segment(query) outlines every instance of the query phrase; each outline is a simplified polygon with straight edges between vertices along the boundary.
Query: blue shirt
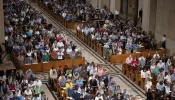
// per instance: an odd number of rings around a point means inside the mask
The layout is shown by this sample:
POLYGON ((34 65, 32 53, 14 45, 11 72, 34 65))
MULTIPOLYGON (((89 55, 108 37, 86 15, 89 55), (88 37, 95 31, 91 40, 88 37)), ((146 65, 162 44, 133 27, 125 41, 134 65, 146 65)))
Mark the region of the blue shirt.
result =
POLYGON ((83 85, 83 80, 76 80, 76 85, 83 85))
POLYGON ((160 85, 160 83, 157 83, 156 88, 157 89, 161 91, 163 90, 164 86, 164 84, 160 85))
POLYGON ((32 33, 30 32, 26 32, 27 37, 33 36, 32 35, 32 33))

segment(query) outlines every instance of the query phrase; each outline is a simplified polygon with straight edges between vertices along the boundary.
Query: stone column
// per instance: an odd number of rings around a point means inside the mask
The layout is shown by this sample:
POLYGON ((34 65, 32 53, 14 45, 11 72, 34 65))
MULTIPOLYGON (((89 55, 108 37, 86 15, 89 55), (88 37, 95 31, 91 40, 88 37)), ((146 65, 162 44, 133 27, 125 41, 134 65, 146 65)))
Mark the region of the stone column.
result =
POLYGON ((103 8, 103 0, 99 0, 98 4, 99 8, 103 8))
POLYGON ((134 14, 134 25, 136 26, 137 25, 138 13, 138 0, 134 0, 134 6, 133 4, 134 8, 133 6, 134 14))
POLYGON ((143 11, 142 23, 142 27, 144 31, 148 32, 149 30, 149 24, 150 20, 149 22, 150 18, 150 0, 143 0, 143 9, 142 7, 143 11))
POLYGON ((3 5, 3 0, 0 0, 0 44, 4 43, 5 42, 5 38, 3 37, 5 37, 4 28, 4 18, 3 5))
POLYGON ((123 9, 124 18, 127 18, 128 14, 128 0, 123 0, 123 7, 122 5, 123 9))

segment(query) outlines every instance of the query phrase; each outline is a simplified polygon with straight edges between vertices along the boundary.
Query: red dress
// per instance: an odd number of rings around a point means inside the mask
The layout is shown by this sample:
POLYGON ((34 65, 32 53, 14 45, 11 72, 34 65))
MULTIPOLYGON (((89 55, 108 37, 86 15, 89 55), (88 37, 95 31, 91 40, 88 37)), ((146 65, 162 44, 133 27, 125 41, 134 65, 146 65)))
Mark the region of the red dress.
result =
POLYGON ((131 61, 131 67, 132 69, 137 70, 137 66, 138 62, 136 60, 132 60, 134 61, 131 61))

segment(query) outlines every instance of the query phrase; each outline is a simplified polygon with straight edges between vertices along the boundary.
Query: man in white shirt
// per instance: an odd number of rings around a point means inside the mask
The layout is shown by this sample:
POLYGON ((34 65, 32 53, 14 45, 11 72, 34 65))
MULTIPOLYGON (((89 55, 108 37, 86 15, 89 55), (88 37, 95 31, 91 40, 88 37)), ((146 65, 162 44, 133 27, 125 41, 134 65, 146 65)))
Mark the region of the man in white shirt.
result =
POLYGON ((57 77, 57 72, 55 68, 52 68, 50 71, 50 78, 52 79, 56 79, 57 77))
POLYGON ((39 76, 34 82, 35 87, 37 84, 40 88, 42 85, 42 83, 40 79, 39 80, 39 76))
POLYGON ((119 12, 116 8, 115 13, 116 18, 117 20, 119 16, 119 12))
POLYGON ((157 51, 156 52, 153 56, 153 58, 157 60, 160 59, 160 56, 157 51))
POLYGON ((72 51, 72 49, 73 48, 69 47, 66 49, 66 54, 70 55, 72 51))
POLYGON ((62 50, 60 49, 57 53, 58 59, 60 60, 64 59, 63 58, 64 53, 60 51, 62 50))
POLYGON ((24 92, 24 94, 30 97, 31 95, 32 97, 32 92, 30 88, 28 86, 27 88, 24 92))
POLYGON ((62 14, 63 19, 64 18, 65 18, 67 14, 64 12, 62 14))
POLYGON ((133 59, 131 55, 130 56, 126 58, 126 64, 130 64, 131 63, 133 59))
POLYGON ((64 47, 64 45, 62 41, 59 41, 57 44, 58 49, 59 48, 64 47))
POLYGON ((91 72, 89 71, 93 69, 93 64, 90 64, 87 68, 87 72, 91 72))
POLYGON ((19 97, 21 97, 21 91, 19 89, 16 89, 15 93, 16 91, 16 96, 19 97))

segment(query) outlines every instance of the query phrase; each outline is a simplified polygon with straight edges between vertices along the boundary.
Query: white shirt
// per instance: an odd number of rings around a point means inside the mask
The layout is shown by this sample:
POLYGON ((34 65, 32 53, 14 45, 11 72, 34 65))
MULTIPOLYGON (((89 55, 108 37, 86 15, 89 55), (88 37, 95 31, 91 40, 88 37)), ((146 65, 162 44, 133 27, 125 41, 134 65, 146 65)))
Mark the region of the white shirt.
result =
POLYGON ((126 60, 126 64, 130 64, 132 62, 133 58, 127 57, 126 60))
POLYGON ((32 91, 29 89, 29 91, 25 90, 24 93, 24 94, 28 95, 32 95, 32 91))
POLYGON ((19 89, 18 92, 16 90, 16 96, 19 97, 21 96, 21 91, 19 89))
POLYGON ((41 98, 39 97, 35 97, 31 100, 41 100, 41 98))
POLYGON ((28 84, 28 87, 31 89, 33 86, 33 84, 28 84))
POLYGON ((38 80, 34 81, 33 85, 34 83, 34 85, 38 85, 40 88, 42 84, 41 80, 36 81, 38 80))
POLYGON ((32 53, 33 52, 29 52, 28 51, 27 56, 31 57, 32 53))
POLYGON ((63 47, 64 46, 63 42, 58 42, 57 45, 59 47, 63 47))
POLYGON ((102 96, 98 97, 95 97, 95 100, 104 100, 102 96))
POLYGON ((54 48, 53 51, 56 52, 58 51, 58 48, 54 48))
POLYGON ((165 92, 168 96, 170 93, 170 87, 169 86, 165 86, 165 92))
POLYGON ((11 32, 13 31, 13 27, 9 27, 8 29, 10 33, 11 32))
POLYGON ((57 73, 56 69, 51 70, 53 69, 51 69, 50 72, 50 78, 55 79, 57 78, 57 73), (55 71, 55 73, 53 75, 53 71, 55 71))
POLYGON ((57 53, 58 59, 62 60, 60 59, 63 59, 62 55, 63 57, 64 53, 63 52, 59 52, 57 53))
POLYGON ((166 37, 162 37, 162 42, 165 42, 166 41, 166 37))
POLYGON ((164 78, 165 81, 166 79, 168 83, 171 83, 171 76, 170 75, 166 75, 164 78))
POLYGON ((8 40, 8 36, 5 36, 5 40, 8 40))
POLYGON ((69 56, 71 54, 72 50, 71 48, 67 48, 66 52, 69 56))
POLYGON ((153 57, 155 60, 156 56, 157 56, 159 60, 160 56, 159 54, 154 54, 153 57))
POLYGON ((35 34, 39 35, 41 33, 39 31, 35 31, 35 34))
POLYGON ((146 78, 146 71, 145 73, 142 69, 141 71, 141 78, 146 78))
POLYGON ((63 14, 62 12, 62 17, 65 18, 67 14, 64 12, 63 14))
POLYGON ((90 65, 87 67, 87 71, 89 71, 93 69, 93 66, 90 65))
POLYGON ((146 88, 146 90, 151 89, 152 83, 151 81, 147 81, 145 86, 146 88))
POLYGON ((115 15, 119 15, 119 11, 117 10, 115 10, 115 15))

